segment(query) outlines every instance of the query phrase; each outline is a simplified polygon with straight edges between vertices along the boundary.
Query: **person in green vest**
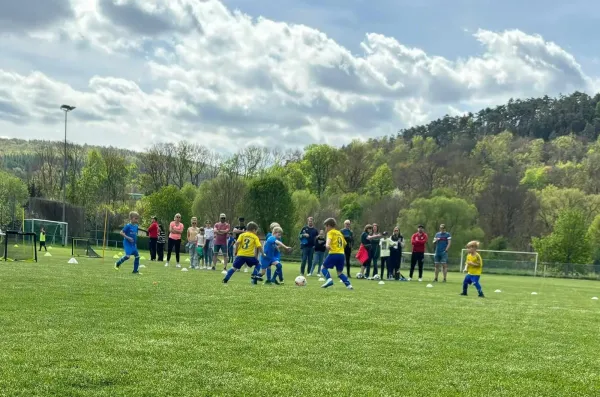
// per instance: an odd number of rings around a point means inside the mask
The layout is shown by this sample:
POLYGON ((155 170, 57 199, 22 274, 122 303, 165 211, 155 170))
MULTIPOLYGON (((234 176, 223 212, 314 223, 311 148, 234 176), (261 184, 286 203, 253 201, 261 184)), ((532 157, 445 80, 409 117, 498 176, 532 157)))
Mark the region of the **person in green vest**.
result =
POLYGON ((39 251, 41 251, 42 247, 47 251, 46 242, 46 232, 44 228, 42 227, 40 231, 40 236, 39 243, 40 241, 39 251))

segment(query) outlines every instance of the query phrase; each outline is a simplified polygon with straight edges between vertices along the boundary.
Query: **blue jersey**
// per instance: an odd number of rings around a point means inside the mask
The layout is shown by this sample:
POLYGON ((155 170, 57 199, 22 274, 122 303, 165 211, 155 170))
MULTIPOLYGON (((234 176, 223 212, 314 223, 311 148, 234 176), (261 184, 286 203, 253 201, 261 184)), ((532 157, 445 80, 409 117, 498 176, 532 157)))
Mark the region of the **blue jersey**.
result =
POLYGON ((236 239, 233 237, 229 237, 228 240, 228 247, 233 247, 234 243, 235 245, 236 239))
POLYGON ((436 253, 440 254, 445 252, 448 246, 451 239, 451 235, 447 232, 439 232, 435 235, 436 243, 436 253))
POLYGON ((279 260, 280 258, 280 254, 279 250, 277 246, 277 240, 278 240, 275 236, 271 235, 267 239, 264 246, 264 256, 272 260, 279 260))
POLYGON ((138 225, 129 223, 122 230, 122 231, 125 235, 125 236, 129 237, 133 239, 133 242, 131 242, 126 238, 124 238, 123 245, 124 243, 124 247, 135 247, 137 242, 138 229, 138 225))

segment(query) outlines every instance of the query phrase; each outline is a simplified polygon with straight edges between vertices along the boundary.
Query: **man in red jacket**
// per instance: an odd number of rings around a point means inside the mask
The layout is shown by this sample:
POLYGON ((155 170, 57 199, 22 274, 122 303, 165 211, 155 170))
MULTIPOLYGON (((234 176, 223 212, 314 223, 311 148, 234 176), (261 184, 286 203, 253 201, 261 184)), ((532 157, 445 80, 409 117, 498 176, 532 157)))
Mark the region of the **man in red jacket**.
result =
POLYGON ((149 246, 151 261, 155 261, 157 252, 157 245, 159 230, 157 219, 157 217, 152 217, 152 222, 147 231, 149 239, 149 246))
POLYGON ((419 268, 419 277, 418 281, 422 282, 425 251, 425 246, 428 241, 428 237, 424 230, 424 226, 419 224, 417 233, 413 234, 411 240, 412 250, 410 272, 408 281, 412 279, 415 267, 418 262, 419 268))

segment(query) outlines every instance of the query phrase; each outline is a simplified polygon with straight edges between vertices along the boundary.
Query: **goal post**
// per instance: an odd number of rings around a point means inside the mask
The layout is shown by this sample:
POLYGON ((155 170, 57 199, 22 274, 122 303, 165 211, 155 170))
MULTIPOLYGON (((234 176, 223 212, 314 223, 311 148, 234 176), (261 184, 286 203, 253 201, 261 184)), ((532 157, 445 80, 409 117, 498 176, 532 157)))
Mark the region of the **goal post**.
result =
POLYGON ((61 245, 67 247, 68 237, 68 223, 62 222, 38 219, 24 219, 23 224, 23 228, 24 232, 33 233, 37 234, 39 236, 42 228, 44 228, 46 233, 46 243, 50 245, 60 244, 61 245))
POLYGON ((24 233, 16 231, 7 231, 4 236, 3 253, 3 257, 4 261, 14 261, 33 262, 37 262, 37 235, 34 233, 24 233))
POLYGON ((94 250, 92 245, 90 239, 84 238, 73 238, 71 246, 72 246, 72 256, 84 257, 93 258, 101 258, 101 256, 94 250))
MULTIPOLYGON (((537 276, 538 264, 538 252, 508 251, 486 250, 476 251, 481 255, 484 263, 483 268, 484 273, 508 274, 521 275, 537 276)), ((461 250, 460 270, 464 271, 466 264, 466 259, 468 252, 467 248, 461 250)))

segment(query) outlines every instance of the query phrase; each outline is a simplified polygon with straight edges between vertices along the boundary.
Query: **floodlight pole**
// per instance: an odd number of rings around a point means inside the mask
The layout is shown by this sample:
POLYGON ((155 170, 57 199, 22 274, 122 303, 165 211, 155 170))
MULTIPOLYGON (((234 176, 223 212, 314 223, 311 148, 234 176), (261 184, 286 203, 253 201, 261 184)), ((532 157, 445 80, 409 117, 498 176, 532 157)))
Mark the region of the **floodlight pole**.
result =
POLYGON ((62 189, 62 222, 65 222, 66 197, 66 183, 67 161, 67 114, 71 111, 75 109, 75 106, 63 105, 59 108, 64 111, 65 115, 65 120, 64 124, 65 128, 64 135, 64 149, 63 168, 62 189))

